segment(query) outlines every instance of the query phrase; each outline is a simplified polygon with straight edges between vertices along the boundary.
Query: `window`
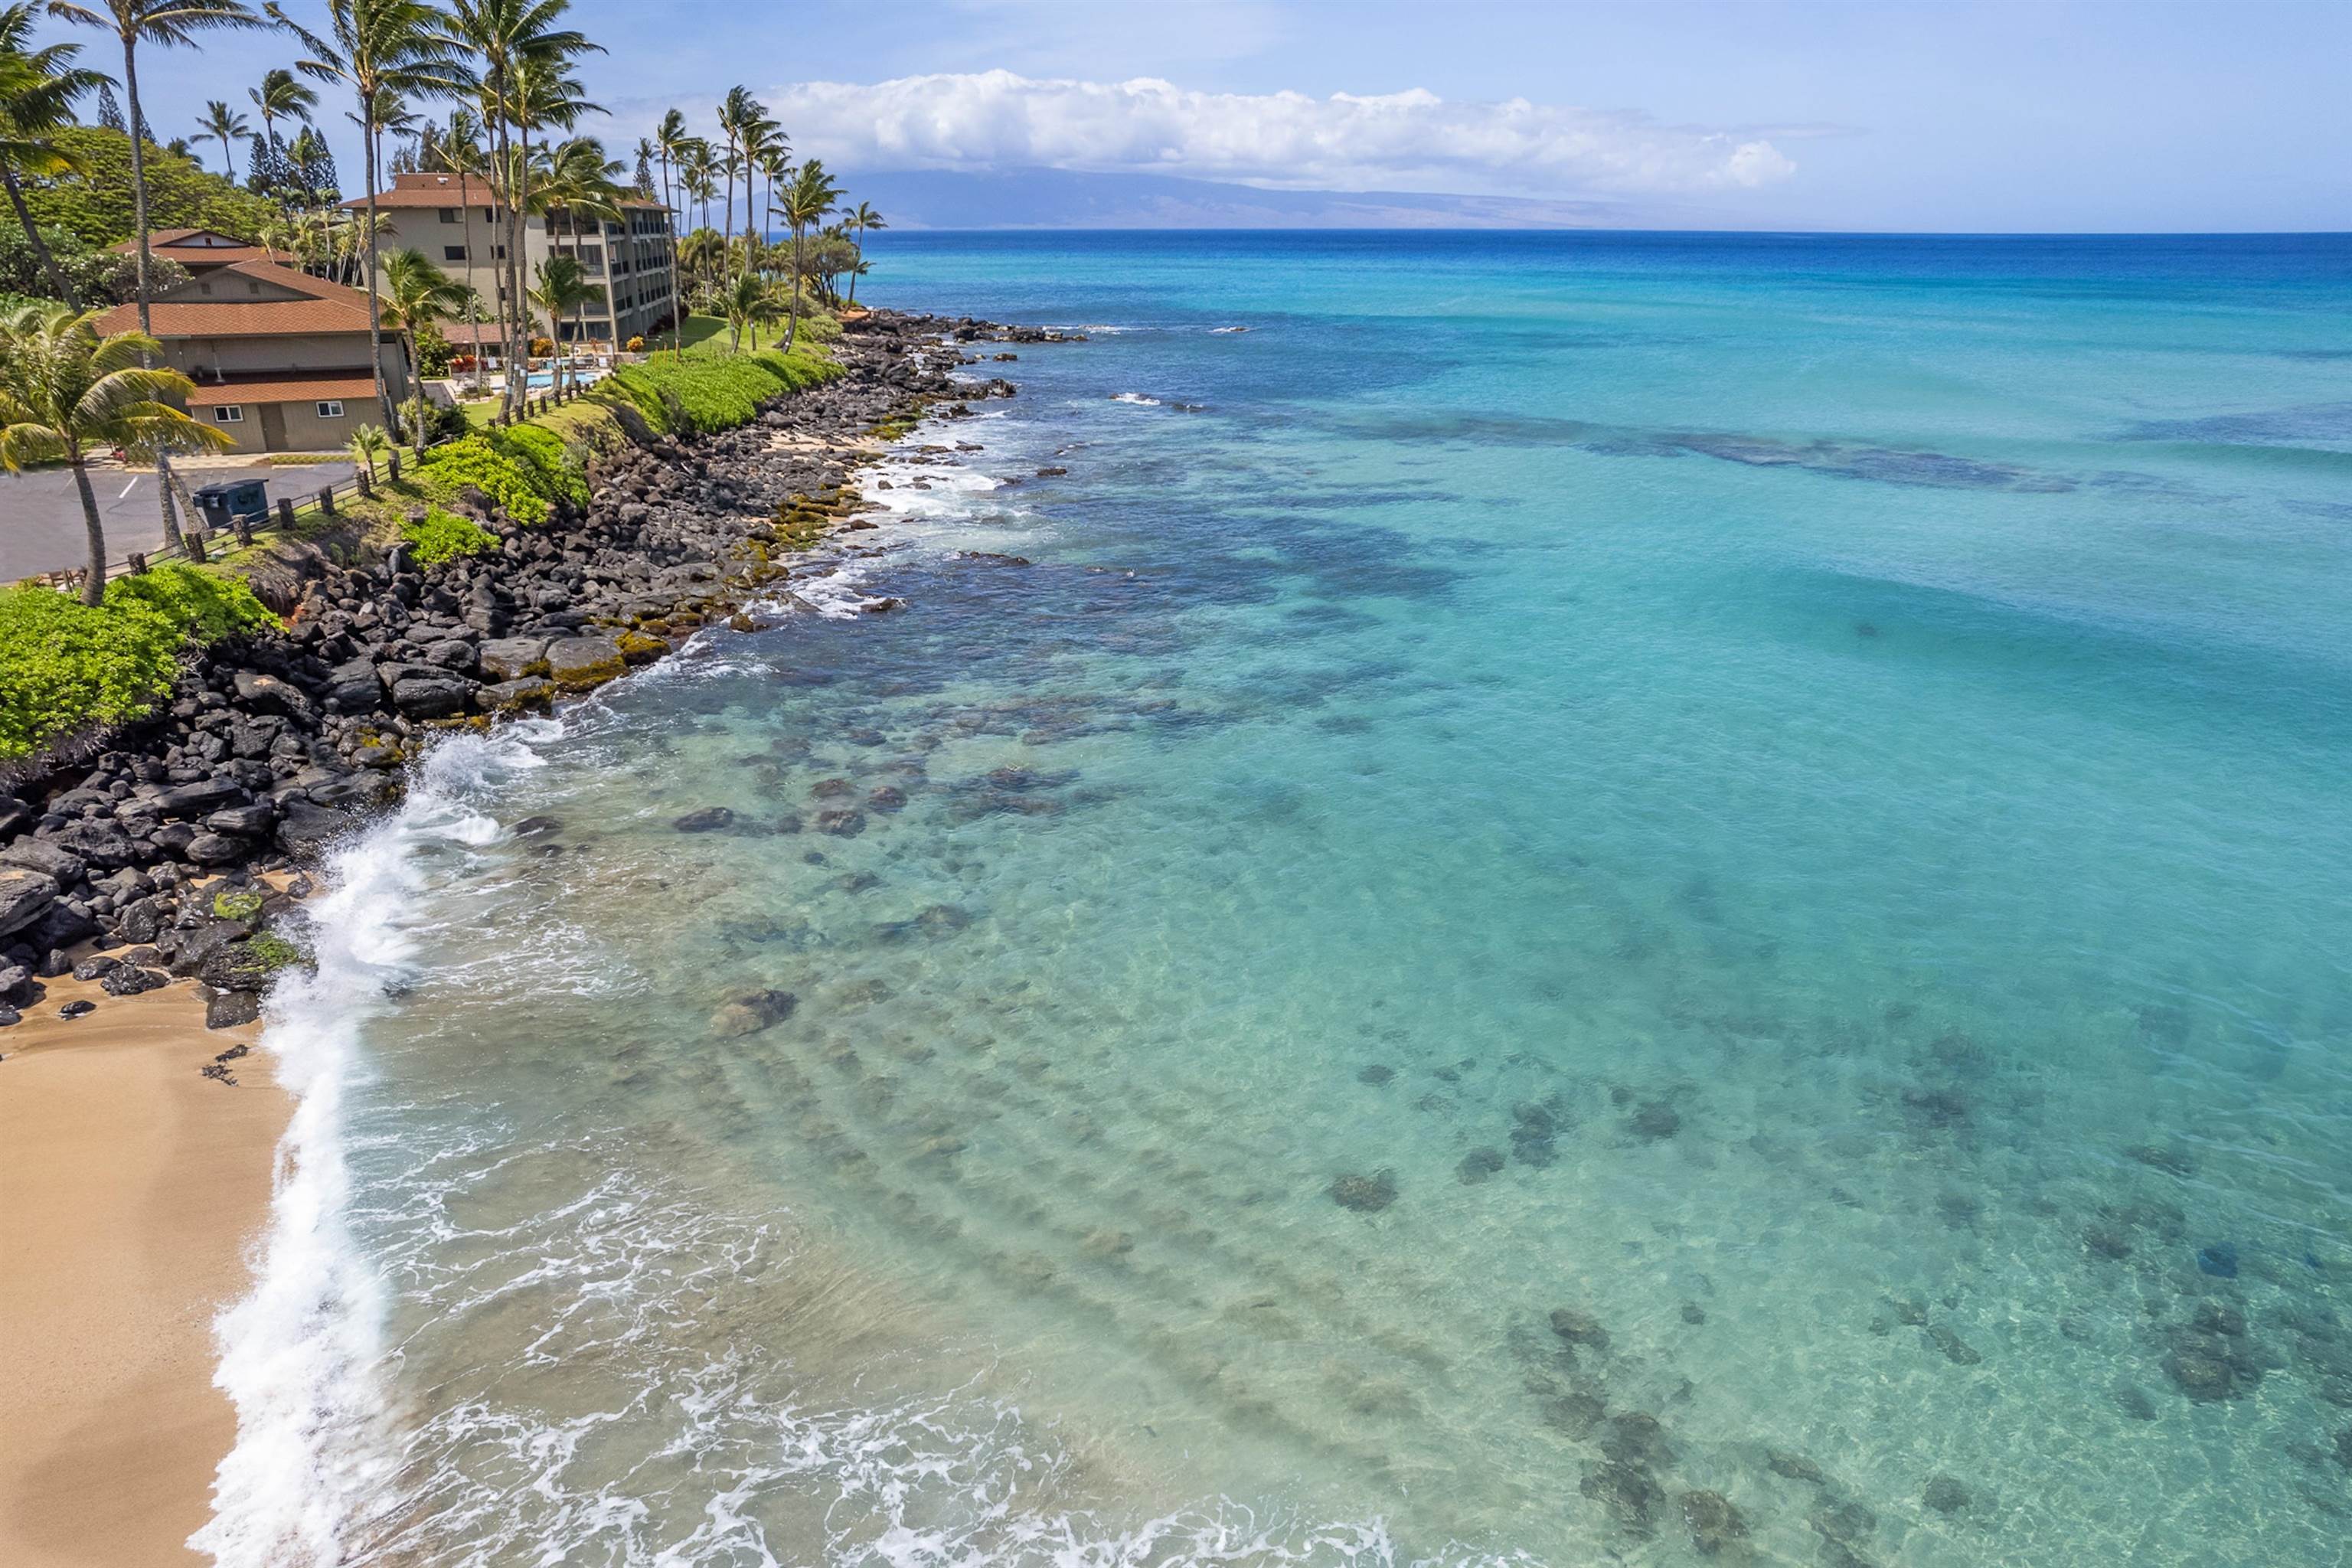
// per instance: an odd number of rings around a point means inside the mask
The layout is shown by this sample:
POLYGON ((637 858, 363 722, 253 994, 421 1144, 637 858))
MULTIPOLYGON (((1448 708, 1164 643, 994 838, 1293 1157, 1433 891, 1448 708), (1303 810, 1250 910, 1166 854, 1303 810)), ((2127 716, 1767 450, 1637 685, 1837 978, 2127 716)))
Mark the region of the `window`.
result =
POLYGON ((316 403, 316 410, 318 416, 323 419, 340 419, 344 417, 344 405, 341 400, 326 400, 316 403))
POLYGON ((467 247, 460 245, 448 245, 443 247, 445 261, 463 261, 467 259, 467 247))
POLYGON ((438 208, 438 219, 443 224, 454 224, 461 221, 459 209, 452 207, 438 208))
POLYGON ((216 405, 213 411, 215 423, 224 425, 242 423, 244 418, 242 407, 238 405, 216 405))

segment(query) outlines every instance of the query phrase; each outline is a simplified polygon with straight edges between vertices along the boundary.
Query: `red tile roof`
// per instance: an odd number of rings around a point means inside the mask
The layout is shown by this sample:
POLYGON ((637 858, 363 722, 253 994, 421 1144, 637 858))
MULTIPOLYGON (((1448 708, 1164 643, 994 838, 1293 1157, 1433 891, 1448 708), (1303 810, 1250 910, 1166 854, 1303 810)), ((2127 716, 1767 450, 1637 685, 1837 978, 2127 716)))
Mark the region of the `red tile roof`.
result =
POLYGON ((199 382, 187 400, 190 407, 329 400, 373 401, 373 380, 365 371, 334 370, 311 372, 291 372, 279 374, 231 379, 225 383, 199 382))

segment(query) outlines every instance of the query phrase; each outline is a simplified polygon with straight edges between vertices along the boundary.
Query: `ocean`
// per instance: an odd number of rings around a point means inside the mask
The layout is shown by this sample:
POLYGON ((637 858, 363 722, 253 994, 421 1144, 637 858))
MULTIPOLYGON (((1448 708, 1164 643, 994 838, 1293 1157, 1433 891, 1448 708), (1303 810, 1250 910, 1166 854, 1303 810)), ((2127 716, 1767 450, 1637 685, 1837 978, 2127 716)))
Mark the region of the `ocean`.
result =
POLYGON ((2342 1563, 2352 1502, 2352 239, 1440 234, 881 234, 862 298, 1087 333, 971 367, 1021 388, 901 443, 856 591, 908 602, 886 616, 820 598, 766 631, 719 631, 554 720, 446 742, 419 767, 405 809, 342 854, 315 913, 319 971, 273 997, 264 1045, 302 1099, 256 1292, 221 1328, 242 1433, 201 1543, 226 1564, 1768 1563, 2195 1567, 2342 1563), (736 830, 683 834, 677 818, 716 805, 736 830))

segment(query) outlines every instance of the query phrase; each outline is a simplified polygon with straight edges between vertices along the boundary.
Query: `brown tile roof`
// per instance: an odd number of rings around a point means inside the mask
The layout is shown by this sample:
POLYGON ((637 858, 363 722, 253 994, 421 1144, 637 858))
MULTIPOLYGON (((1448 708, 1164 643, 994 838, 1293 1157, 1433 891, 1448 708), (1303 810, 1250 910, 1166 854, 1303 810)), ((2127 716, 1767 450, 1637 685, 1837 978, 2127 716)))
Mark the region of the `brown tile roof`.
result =
POLYGON ((187 400, 191 408, 231 405, 338 400, 373 401, 373 380, 365 371, 336 370, 302 372, 231 379, 225 383, 199 382, 187 400))
MULTIPOLYGON (((151 304, 152 331, 159 338, 280 336, 367 331, 369 323, 366 293, 267 261, 246 261, 223 268, 215 278, 236 275, 278 283, 308 298, 274 300, 164 300, 151 304)), ((102 334, 134 330, 139 322, 136 306, 126 304, 109 311, 97 325, 102 334)))
MULTIPOLYGON (((268 259, 270 253, 259 246, 236 240, 236 237, 205 228, 163 228, 150 230, 150 251, 184 263, 222 267, 250 259, 268 259), (183 243, 198 236, 236 242, 226 245, 193 245, 183 243)), ((136 249, 135 238, 124 240, 109 248, 116 254, 131 255, 136 249)))

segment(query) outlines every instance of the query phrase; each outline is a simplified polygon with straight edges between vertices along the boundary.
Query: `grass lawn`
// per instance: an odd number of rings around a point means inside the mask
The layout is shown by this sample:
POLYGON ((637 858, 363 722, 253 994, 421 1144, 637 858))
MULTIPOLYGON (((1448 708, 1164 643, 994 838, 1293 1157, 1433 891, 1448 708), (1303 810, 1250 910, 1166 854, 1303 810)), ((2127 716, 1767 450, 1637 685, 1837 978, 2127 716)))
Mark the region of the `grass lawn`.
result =
MULTIPOLYGON (((685 351, 687 358, 724 356, 728 353, 727 324, 723 319, 711 315, 688 314, 684 328, 685 351)), ((648 351, 669 352, 673 347, 672 333, 663 332, 647 339, 648 351)))

